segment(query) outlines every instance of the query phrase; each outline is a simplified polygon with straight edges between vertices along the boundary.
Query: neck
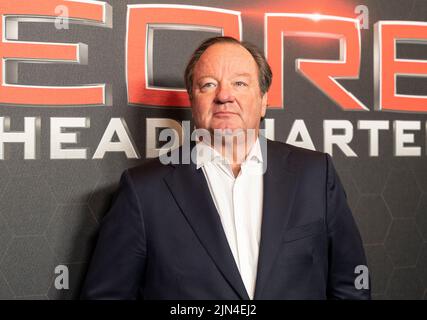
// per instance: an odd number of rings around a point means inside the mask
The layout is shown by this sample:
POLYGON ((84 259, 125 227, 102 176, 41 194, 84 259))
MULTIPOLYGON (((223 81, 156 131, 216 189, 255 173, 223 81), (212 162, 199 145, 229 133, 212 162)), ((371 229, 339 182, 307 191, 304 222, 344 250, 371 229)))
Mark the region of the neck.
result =
POLYGON ((252 135, 244 134, 243 138, 238 136, 222 136, 220 140, 218 139, 212 143, 213 148, 216 150, 229 162, 235 177, 239 174, 241 168, 241 164, 244 162, 257 139, 257 135, 252 135))

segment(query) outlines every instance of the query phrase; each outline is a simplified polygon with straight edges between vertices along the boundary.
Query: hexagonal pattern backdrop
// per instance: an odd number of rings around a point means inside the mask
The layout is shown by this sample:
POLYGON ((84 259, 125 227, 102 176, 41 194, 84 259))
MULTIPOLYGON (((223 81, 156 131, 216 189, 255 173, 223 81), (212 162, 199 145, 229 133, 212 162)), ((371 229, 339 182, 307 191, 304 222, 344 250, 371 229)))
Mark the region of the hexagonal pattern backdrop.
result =
MULTIPOLYGON (((20 84, 67 86, 79 84, 108 83, 112 89, 112 105, 105 107, 36 107, 24 108, 0 104, 0 117, 10 118, 10 131, 23 131, 25 117, 40 117, 39 158, 25 161, 23 144, 4 144, 5 159, 0 161, 0 299, 78 299, 96 239, 98 228, 110 205, 121 174, 125 168, 137 165, 145 158, 147 146, 147 118, 170 118, 178 121, 191 119, 191 110, 184 108, 128 105, 125 63, 126 25, 127 4, 154 3, 144 0, 107 1, 113 8, 113 28, 70 24, 68 29, 56 29, 53 23, 20 22, 18 36, 21 41, 88 43, 88 65, 28 63, 18 64, 18 80, 20 84), (89 128, 65 128, 63 134, 77 132, 75 143, 64 143, 62 148, 86 148, 87 159, 51 160, 50 121, 51 117, 86 117, 91 120, 89 128), (112 117, 124 119, 141 158, 128 160, 123 152, 109 152, 101 159, 91 159, 109 122, 112 117), (65 273, 57 270, 58 266, 68 267, 68 283, 60 282, 65 273)), ((333 160, 347 193, 347 198, 364 242, 372 283, 373 299, 427 299, 427 178, 426 113, 397 113, 374 110, 374 78, 373 74, 374 26, 378 20, 403 20, 427 22, 427 2, 423 0, 349 0, 340 2, 339 8, 313 7, 314 12, 340 14, 340 9, 353 11, 359 4, 368 10, 368 28, 361 30, 362 55, 359 79, 338 81, 370 109, 366 112, 346 112, 295 70, 295 58, 339 59, 338 41, 323 42, 312 38, 304 42, 289 38, 284 41, 284 95, 285 105, 282 109, 268 110, 265 118, 274 119, 275 139, 285 142, 295 119, 303 119, 316 150, 325 151, 323 120, 347 120, 355 130, 350 145, 358 157, 348 157, 337 147, 333 147, 333 160), (405 144, 421 146, 420 156, 395 156, 394 120, 420 121, 422 129, 413 131, 405 144), (389 130, 379 131, 379 157, 370 157, 368 152, 371 145, 367 131, 357 129, 358 120, 389 120, 389 130)), ((201 40, 214 34, 210 32, 160 30, 155 33, 153 48, 154 84, 162 86, 183 86, 182 70, 190 54, 201 40)), ((264 44, 263 13, 268 12, 287 12, 296 1, 285 0, 247 1, 197 0, 161 1, 155 2, 207 6, 242 11, 242 37, 262 48, 264 44)), ((427 95, 427 80, 420 78, 398 78, 399 93, 427 95)), ((426 46, 406 44, 397 46, 399 58, 427 60, 426 46)), ((302 6, 304 11, 310 13, 310 6, 302 6)))

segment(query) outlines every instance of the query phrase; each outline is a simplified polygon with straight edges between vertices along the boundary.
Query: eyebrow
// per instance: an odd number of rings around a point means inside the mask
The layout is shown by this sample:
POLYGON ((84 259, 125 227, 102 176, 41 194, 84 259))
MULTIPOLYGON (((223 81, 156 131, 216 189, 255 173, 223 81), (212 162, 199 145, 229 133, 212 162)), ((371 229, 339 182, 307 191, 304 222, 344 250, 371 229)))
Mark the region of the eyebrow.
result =
POLYGON ((239 77, 237 76, 251 77, 251 74, 249 73, 241 73, 234 75, 236 76, 239 77))
MULTIPOLYGON (((251 77, 251 74, 249 73, 237 73, 239 74, 234 74, 233 77, 241 77, 239 76, 247 77, 251 77)), ((206 78, 216 78, 212 75, 205 75, 197 79, 198 81, 202 80, 206 78)))

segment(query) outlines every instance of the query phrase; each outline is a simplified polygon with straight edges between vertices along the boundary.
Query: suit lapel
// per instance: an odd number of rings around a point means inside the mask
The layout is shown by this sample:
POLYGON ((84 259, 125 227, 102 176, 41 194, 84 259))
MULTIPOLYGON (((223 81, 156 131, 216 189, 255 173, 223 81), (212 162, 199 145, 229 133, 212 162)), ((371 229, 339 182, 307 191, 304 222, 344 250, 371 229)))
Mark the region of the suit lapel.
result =
POLYGON ((295 195, 297 180, 296 173, 292 172, 289 165, 288 158, 290 150, 283 153, 283 148, 276 148, 274 143, 268 142, 267 155, 267 169, 264 175, 263 215, 262 219, 261 234, 258 263, 256 283, 254 299, 259 299, 262 295, 262 291, 269 279, 268 278, 282 241, 284 229, 289 219, 295 195))
POLYGON ((203 173, 201 169, 197 170, 195 164, 182 165, 184 164, 175 165, 175 170, 165 178, 167 184, 175 200, 200 241, 224 277, 231 286, 242 299, 249 299, 239 272, 227 240, 216 208, 214 204, 203 173))

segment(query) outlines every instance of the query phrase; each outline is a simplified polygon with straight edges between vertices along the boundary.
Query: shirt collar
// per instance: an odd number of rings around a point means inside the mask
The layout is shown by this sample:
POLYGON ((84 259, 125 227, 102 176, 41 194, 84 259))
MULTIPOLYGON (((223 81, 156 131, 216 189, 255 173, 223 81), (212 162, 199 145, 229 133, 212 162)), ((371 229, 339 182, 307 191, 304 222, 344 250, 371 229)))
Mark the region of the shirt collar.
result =
MULTIPOLYGON (((207 163, 212 162, 217 162, 228 163, 228 161, 216 150, 209 145, 203 142, 196 142, 196 168, 198 169, 203 166, 207 163)), ((252 146, 245 160, 242 164, 251 163, 263 163, 263 158, 260 145, 259 138, 258 138, 252 146)))

